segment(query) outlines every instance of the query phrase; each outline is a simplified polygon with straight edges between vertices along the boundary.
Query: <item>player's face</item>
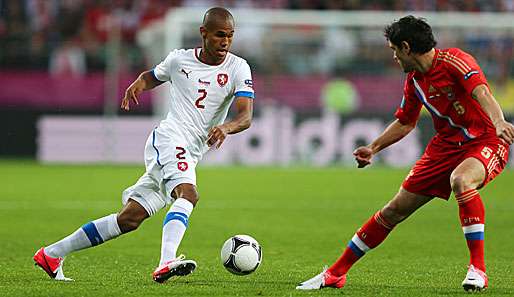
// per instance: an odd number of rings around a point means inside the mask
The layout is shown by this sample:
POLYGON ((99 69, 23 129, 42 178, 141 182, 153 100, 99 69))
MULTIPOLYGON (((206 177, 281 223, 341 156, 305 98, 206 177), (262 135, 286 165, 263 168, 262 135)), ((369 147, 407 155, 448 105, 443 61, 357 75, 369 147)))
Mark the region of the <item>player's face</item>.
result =
POLYGON ((212 28, 208 28, 202 27, 201 30, 205 52, 213 61, 220 62, 224 60, 230 48, 234 34, 234 28, 233 23, 230 19, 226 21, 217 23, 212 26, 212 28))
POLYGON ((408 73, 414 70, 414 64, 411 57, 408 53, 411 50, 404 47, 401 48, 393 44, 389 41, 388 40, 388 45, 391 49, 393 52, 393 58, 400 66, 405 73, 408 73))

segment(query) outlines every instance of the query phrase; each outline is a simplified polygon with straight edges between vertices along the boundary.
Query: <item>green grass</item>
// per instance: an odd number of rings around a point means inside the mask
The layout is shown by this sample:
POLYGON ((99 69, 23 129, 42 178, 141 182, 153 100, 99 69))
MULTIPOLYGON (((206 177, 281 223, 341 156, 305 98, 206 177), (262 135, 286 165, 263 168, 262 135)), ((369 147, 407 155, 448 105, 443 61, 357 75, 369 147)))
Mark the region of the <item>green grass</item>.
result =
MULTIPOLYGON (((190 225, 179 251, 198 262, 199 268, 190 276, 162 285, 151 281, 151 273, 158 262, 163 211, 145 222, 139 230, 95 248, 77 252, 67 257, 65 264, 66 275, 76 280, 70 283, 56 282, 49 279, 43 271, 33 266, 32 255, 40 246, 49 244, 72 232, 88 221, 117 211, 121 207, 120 192, 138 179, 143 167, 115 166, 46 166, 27 161, 1 161, 0 166, 0 272, 0 296, 307 296, 336 295, 359 296, 465 296, 460 284, 466 272, 468 253, 458 220, 456 203, 453 198, 448 202, 436 199, 398 227, 380 247, 370 252, 350 272, 347 285, 343 290, 327 289, 315 292, 298 292, 293 289, 297 283, 314 275, 337 258, 357 228, 394 195, 407 171, 379 168, 362 170, 338 168, 199 168, 198 179, 201 199, 190 220, 190 225), (263 264, 254 274, 244 277, 231 275, 220 264, 219 254, 222 243, 230 236, 241 233, 251 234, 260 242, 263 248, 263 264)), ((514 244, 512 184, 514 172, 506 171, 481 192, 487 208, 486 257, 491 288, 484 292, 486 296, 512 296, 514 292, 514 244)))

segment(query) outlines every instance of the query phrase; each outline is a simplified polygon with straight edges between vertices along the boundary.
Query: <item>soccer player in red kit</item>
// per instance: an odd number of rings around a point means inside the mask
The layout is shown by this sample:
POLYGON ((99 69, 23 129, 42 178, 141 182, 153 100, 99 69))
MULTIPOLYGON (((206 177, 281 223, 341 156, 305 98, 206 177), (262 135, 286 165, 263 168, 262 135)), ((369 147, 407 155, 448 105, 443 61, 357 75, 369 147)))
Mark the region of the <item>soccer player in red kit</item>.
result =
POLYGON ((488 287, 488 281, 484 259, 484 205, 477 189, 482 188, 503 170, 507 162, 509 146, 514 141, 514 125, 505 121, 501 108, 491 93, 484 74, 473 57, 459 48, 437 49, 431 27, 422 19, 411 16, 406 16, 386 27, 384 34, 393 53, 393 57, 407 75, 404 86, 404 97, 395 114, 396 120, 387 127, 382 134, 369 145, 357 148, 354 153, 359 168, 369 165, 373 156, 383 149, 400 140, 415 128, 423 104, 431 114, 436 132, 423 154, 407 176, 395 197, 369 219, 355 234, 339 259, 330 267, 314 277, 298 285, 296 289, 309 290, 330 287, 340 288, 345 285, 347 272, 367 251, 379 245, 396 225, 404 220, 415 211, 436 196, 447 200, 453 190, 458 204, 460 221, 470 254, 470 261, 467 274, 462 284, 466 291, 478 291, 488 287))

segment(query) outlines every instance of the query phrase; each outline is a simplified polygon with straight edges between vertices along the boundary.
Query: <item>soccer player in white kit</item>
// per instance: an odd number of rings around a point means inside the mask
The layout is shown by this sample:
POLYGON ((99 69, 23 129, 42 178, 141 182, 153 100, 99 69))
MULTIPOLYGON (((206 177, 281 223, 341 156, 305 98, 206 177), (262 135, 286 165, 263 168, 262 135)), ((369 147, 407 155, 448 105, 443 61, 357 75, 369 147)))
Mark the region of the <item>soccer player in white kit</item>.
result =
POLYGON ((231 45, 234 32, 234 20, 229 11, 223 8, 215 7, 206 12, 200 31, 203 42, 201 48, 171 51, 165 59, 152 70, 143 72, 127 89, 121 104, 122 109, 129 111, 131 101, 138 105, 138 96, 142 91, 150 89, 170 80, 170 108, 167 116, 149 135, 145 149, 145 161, 146 171, 134 185, 126 189, 122 195, 123 207, 118 214, 112 214, 88 223, 60 241, 38 250, 34 256, 34 261, 51 277, 58 280, 70 280, 63 275, 62 266, 64 257, 71 252, 92 247, 136 229, 143 221, 167 205, 171 206, 164 220, 160 263, 153 273, 153 279, 161 283, 174 276, 182 276, 190 274, 197 266, 195 261, 186 259, 183 255, 177 256, 177 250, 186 230, 191 213, 198 200, 195 169, 198 162, 210 146, 220 147, 228 134, 235 134, 248 128, 251 123, 254 93, 250 68, 245 60, 228 52, 231 45), (223 124, 233 100, 235 102, 236 116, 231 120, 223 124))

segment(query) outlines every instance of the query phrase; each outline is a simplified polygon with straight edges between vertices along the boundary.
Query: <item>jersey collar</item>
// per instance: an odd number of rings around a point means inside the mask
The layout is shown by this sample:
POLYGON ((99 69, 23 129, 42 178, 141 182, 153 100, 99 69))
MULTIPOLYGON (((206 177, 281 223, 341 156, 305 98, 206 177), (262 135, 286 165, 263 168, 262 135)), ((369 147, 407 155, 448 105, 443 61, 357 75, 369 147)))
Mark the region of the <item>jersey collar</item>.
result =
POLYGON ((438 58, 440 54, 440 49, 435 48, 435 52, 433 57, 432 64, 430 68, 425 74, 431 73, 436 67, 438 63, 438 58))
POLYGON ((227 59, 229 53, 228 51, 223 61, 217 64, 211 64, 203 62, 200 58, 200 54, 202 49, 201 47, 196 47, 198 48, 194 48, 194 54, 196 58, 200 63, 210 66, 218 66, 224 64, 227 59))

